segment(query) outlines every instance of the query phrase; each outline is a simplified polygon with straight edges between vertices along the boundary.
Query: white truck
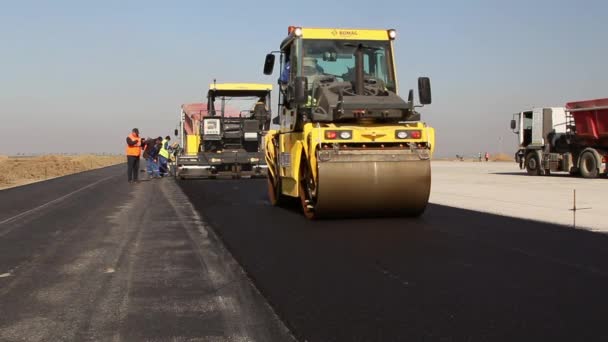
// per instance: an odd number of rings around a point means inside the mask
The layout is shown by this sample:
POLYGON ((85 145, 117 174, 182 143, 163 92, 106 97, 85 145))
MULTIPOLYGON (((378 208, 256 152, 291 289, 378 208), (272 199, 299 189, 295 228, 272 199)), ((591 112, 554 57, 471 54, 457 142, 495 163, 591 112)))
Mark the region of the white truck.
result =
POLYGON ((511 128, 518 136, 519 149, 515 157, 521 168, 525 168, 530 175, 547 175, 553 172, 568 172, 572 175, 580 175, 586 178, 595 178, 606 173, 606 162, 608 158, 608 98, 567 103, 565 107, 552 107, 538 108, 514 114, 511 123, 511 128))

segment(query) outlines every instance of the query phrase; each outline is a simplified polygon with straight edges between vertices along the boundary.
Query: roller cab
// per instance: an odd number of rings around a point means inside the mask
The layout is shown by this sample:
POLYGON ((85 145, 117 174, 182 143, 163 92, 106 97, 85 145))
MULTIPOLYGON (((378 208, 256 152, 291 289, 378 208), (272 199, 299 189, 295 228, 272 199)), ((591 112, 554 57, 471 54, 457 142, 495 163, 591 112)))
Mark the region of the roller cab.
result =
MULTIPOLYGON (((431 103, 430 80, 424 76, 418 79, 420 105, 414 105, 414 92, 410 91, 406 100, 398 95, 393 46, 396 34, 394 30, 329 29, 290 27, 280 49, 279 106, 278 114, 273 121, 279 128, 267 132, 265 139, 265 157, 268 168, 268 191, 271 204, 280 205, 291 198, 299 201, 307 218, 377 216, 417 216, 423 213, 427 205, 430 192, 431 174, 430 160, 434 149, 434 130, 421 121, 416 108, 431 103)), ((272 74, 276 58, 274 54, 268 54, 264 64, 264 74, 272 74)))

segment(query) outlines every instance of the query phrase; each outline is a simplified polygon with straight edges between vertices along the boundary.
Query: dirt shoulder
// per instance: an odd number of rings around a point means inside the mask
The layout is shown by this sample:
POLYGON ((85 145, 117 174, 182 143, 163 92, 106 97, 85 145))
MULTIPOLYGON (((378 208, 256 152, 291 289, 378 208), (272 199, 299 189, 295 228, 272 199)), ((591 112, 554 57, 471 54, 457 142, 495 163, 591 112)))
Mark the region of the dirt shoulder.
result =
POLYGON ((94 169, 100 168, 117 164, 125 161, 125 157, 117 155, 46 155, 42 156, 0 156, 0 190, 26 184, 94 169))

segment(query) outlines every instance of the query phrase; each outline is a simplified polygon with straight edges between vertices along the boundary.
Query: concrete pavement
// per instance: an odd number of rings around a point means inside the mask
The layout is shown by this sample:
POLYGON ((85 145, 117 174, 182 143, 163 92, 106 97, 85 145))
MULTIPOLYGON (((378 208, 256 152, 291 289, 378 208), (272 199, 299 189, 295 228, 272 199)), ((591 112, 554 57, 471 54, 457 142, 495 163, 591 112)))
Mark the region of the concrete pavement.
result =
POLYGON ((516 163, 498 162, 487 162, 432 161, 432 178, 431 203, 507 216, 554 223, 573 227, 574 219, 572 209, 574 204, 573 190, 576 190, 577 199, 576 206, 581 209, 576 212, 576 227, 597 231, 608 232, 608 202, 605 197, 608 192, 608 179, 586 179, 570 176, 564 173, 558 173, 548 176, 528 176, 524 170, 520 170, 516 163))

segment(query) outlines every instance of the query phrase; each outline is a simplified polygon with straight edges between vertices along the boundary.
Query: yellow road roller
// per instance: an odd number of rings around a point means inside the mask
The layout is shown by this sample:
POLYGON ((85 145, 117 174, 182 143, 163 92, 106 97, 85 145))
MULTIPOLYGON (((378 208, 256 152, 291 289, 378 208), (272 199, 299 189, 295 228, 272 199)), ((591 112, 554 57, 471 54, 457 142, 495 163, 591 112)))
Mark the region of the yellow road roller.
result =
POLYGON ((269 198, 272 205, 281 205, 290 198, 299 198, 304 215, 309 219, 339 217, 384 216, 420 216, 428 205, 431 183, 431 170, 430 161, 434 148, 434 129, 422 122, 416 108, 432 103, 429 77, 418 77, 419 106, 414 104, 414 91, 410 89, 407 101, 398 95, 394 45, 397 31, 390 29, 309 28, 290 26, 279 50, 266 55, 263 74, 272 75, 276 57, 280 60, 278 115, 273 118, 274 129, 268 131, 264 139, 269 198))

